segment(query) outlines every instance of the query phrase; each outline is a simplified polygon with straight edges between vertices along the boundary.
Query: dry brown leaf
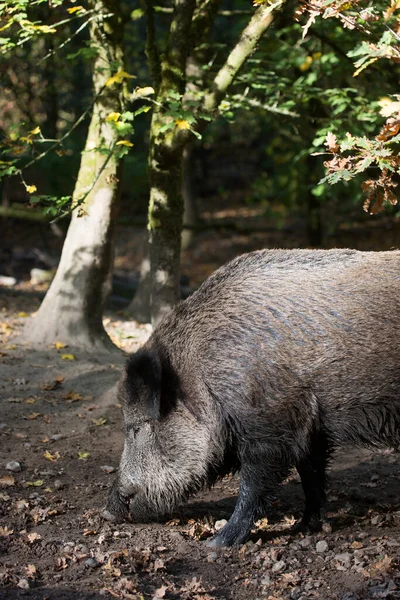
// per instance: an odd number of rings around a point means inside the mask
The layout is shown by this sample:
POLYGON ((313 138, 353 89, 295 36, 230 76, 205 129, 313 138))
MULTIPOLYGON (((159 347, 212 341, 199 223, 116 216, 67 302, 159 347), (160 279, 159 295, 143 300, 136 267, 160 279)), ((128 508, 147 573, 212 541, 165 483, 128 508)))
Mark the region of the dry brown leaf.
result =
POLYGON ((13 476, 9 475, 5 475, 0 478, 0 486, 3 487, 10 487, 15 485, 15 479, 13 476))
POLYGON ((35 579, 37 576, 38 572, 36 566, 32 564, 28 564, 26 568, 27 576, 30 578, 35 579))
POLYGON ((159 588, 155 590, 154 594, 154 598, 158 600, 164 598, 168 588, 168 587, 164 585, 159 588))
POLYGON ((324 144, 327 148, 329 152, 331 152, 335 154, 339 151, 339 145, 337 141, 336 135, 331 132, 328 132, 326 136, 326 140, 324 144))
POLYGON ((84 399, 83 395, 79 393, 75 392, 71 390, 67 393, 62 395, 62 398, 68 401, 73 402, 79 401, 84 399))
POLYGON ((3 537, 8 537, 14 533, 14 530, 10 529, 6 526, 2 527, 0 527, 0 536, 3 537))
POLYGON ((29 534, 28 533, 27 538, 30 543, 34 543, 34 542, 39 540, 42 539, 42 536, 36 532, 33 532, 29 534))
POLYGON ((41 416, 41 413, 33 412, 28 415, 24 415, 24 418, 30 420, 34 420, 41 416))

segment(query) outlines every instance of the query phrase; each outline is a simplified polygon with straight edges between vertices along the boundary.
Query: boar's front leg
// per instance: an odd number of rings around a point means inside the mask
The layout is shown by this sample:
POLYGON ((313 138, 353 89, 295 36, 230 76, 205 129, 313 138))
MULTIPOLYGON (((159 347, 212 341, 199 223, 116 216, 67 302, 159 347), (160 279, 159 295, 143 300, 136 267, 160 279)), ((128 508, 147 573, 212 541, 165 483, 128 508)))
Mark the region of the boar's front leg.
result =
POLYGON ((309 451, 296 465, 297 470, 301 478, 305 499, 305 507, 303 516, 300 522, 295 525, 292 529, 293 532, 303 531, 305 530, 316 531, 321 528, 321 511, 326 501, 326 468, 330 453, 332 449, 327 438, 323 433, 319 433, 312 438, 309 451))
POLYGON ((218 534, 211 539, 208 545, 212 547, 219 547, 237 545, 244 543, 248 537, 255 520, 261 516, 265 511, 269 504, 277 487, 287 475, 290 469, 282 465, 260 464, 254 464, 248 465, 242 462, 241 478, 238 496, 234 511, 228 522, 218 534))

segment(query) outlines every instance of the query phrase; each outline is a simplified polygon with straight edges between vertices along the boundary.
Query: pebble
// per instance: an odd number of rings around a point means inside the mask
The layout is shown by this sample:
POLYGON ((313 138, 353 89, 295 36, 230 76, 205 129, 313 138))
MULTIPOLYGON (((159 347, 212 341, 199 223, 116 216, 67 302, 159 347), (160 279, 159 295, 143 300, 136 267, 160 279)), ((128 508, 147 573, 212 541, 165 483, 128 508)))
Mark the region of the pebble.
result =
POLYGON ((217 560, 218 556, 219 555, 215 552, 214 552, 207 554, 207 558, 208 562, 215 562, 217 560))
POLYGON ((276 573, 281 571, 286 567, 286 563, 282 560, 278 561, 272 566, 272 572, 276 573))
POLYGON ((87 558, 84 562, 85 566, 89 568, 96 568, 100 566, 100 563, 95 559, 91 557, 89 558, 87 558))
POLYGON ((305 549, 309 547, 310 547, 311 543, 311 538, 309 537, 307 537, 299 541, 299 546, 300 544, 301 548, 305 549))
POLYGON ((50 439, 53 441, 57 441, 61 439, 63 439, 64 436, 61 434, 53 434, 50 439))
POLYGON ((381 522, 381 518, 380 515, 374 515, 376 516, 372 517, 370 521, 372 525, 377 525, 381 522))
POLYGON ((350 567, 351 563, 352 557, 350 553, 340 553, 342 554, 337 554, 333 557, 344 566, 346 567, 350 567))
POLYGON ((225 519, 220 520, 216 521, 214 527, 216 531, 218 531, 222 529, 227 523, 227 520, 225 519))
POLYGON ((53 484, 55 489, 58 490, 60 490, 66 487, 66 484, 62 481, 58 479, 56 479, 53 484))
POLYGON ((116 470, 116 468, 108 465, 104 465, 99 468, 104 472, 108 474, 114 473, 116 470))
POLYGON ((324 553, 328 551, 329 549, 329 547, 326 541, 325 540, 321 540, 317 542, 316 547, 316 552, 320 553, 324 553))
POLYGON ((271 580, 268 574, 264 575, 263 579, 261 579, 261 584, 265 586, 269 586, 271 584, 271 580))
POLYGON ((6 469, 9 471, 16 472, 20 472, 21 470, 21 464, 17 461, 9 461, 6 465, 6 469))
POLYGON ((17 586, 22 589, 27 590, 30 588, 28 579, 23 578, 18 581, 17 586))

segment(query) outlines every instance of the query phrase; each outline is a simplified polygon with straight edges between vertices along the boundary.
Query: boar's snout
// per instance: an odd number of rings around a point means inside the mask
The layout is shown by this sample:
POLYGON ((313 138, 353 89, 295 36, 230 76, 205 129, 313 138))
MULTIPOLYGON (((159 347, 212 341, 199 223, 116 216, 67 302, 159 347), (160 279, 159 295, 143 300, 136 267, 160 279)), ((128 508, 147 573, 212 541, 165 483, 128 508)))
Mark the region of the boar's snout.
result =
POLYGON ((102 515, 106 520, 114 522, 121 522, 129 519, 129 507, 130 499, 134 497, 139 490, 139 486, 135 485, 128 481, 117 477, 110 491, 105 509, 102 511, 102 515))

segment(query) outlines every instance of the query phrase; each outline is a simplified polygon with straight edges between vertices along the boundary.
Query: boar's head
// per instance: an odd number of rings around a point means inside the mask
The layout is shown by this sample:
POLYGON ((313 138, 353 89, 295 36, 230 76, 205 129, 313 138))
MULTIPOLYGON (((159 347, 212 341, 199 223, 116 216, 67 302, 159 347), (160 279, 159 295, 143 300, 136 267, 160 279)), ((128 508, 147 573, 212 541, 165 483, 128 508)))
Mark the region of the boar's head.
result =
POLYGON ((214 432, 217 420, 212 418, 211 414, 201 406, 201 392, 196 411, 188 408, 182 383, 182 377, 178 376, 168 360, 150 347, 141 349, 129 359, 119 386, 119 397, 123 410, 125 425, 125 441, 117 477, 111 490, 103 516, 110 520, 123 520, 129 516, 129 506, 134 519, 144 521, 157 514, 167 512, 189 495, 202 487, 208 480, 214 465, 220 462, 220 445, 214 432))

